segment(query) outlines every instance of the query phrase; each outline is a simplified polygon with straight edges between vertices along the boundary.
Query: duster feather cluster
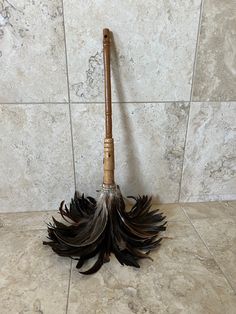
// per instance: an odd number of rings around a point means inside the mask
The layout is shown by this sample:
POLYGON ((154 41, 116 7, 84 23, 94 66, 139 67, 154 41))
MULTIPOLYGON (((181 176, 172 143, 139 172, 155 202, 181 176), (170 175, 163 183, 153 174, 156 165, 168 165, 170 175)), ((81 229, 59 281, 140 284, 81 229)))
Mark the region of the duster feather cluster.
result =
POLYGON ((80 196, 76 193, 70 204, 69 208, 62 202, 59 209, 60 214, 66 222, 66 224, 59 222, 52 216, 53 222, 48 224, 48 237, 50 240, 43 243, 50 246, 54 252, 61 256, 67 256, 78 260, 77 267, 79 270, 87 260, 97 255, 97 259, 94 265, 88 270, 79 272, 86 275, 94 273, 100 269, 104 263, 109 261, 110 254, 113 253, 121 264, 140 268, 138 260, 142 258, 150 258, 148 254, 153 249, 160 245, 161 240, 158 236, 160 232, 166 230, 165 216, 157 210, 151 209, 151 197, 145 196, 131 197, 135 202, 130 210, 126 210, 125 204, 118 185, 111 188, 103 188, 97 201, 91 197, 80 196))

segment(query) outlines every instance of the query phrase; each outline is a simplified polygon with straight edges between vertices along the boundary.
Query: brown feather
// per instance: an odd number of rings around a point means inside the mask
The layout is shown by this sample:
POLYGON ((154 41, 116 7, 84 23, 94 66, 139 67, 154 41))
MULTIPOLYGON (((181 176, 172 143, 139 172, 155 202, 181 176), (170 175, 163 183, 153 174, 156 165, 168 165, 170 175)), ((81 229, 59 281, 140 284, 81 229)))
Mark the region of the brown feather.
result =
POLYGON ((84 195, 80 196, 76 192, 68 209, 62 201, 59 210, 62 217, 67 223, 66 225, 53 218, 53 223, 48 223, 48 237, 51 241, 44 241, 43 243, 50 246, 54 252, 61 256, 66 256, 78 259, 77 268, 81 268, 87 260, 98 254, 98 257, 94 265, 89 269, 80 273, 88 275, 94 273, 100 269, 105 262, 109 261, 109 255, 113 253, 121 264, 136 267, 140 267, 138 260, 144 258, 152 259, 147 255, 153 249, 160 245, 161 239, 158 237, 160 232, 166 229, 165 217, 156 210, 151 210, 151 197, 145 196, 131 197, 135 202, 130 211, 126 210, 125 203, 118 186, 116 188, 110 189, 102 190, 100 195, 98 201, 90 197, 85 198, 84 195))

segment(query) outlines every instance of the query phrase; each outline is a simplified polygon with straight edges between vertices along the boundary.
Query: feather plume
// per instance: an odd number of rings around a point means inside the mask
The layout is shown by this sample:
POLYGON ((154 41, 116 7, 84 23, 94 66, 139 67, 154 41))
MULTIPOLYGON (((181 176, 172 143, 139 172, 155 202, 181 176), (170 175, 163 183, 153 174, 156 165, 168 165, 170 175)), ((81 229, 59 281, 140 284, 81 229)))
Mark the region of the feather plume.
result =
POLYGON ((79 272, 86 275, 94 273, 100 269, 104 263, 109 261, 109 257, 112 252, 120 263, 120 264, 140 268, 138 260, 144 258, 150 259, 149 252, 160 245, 161 238, 158 238, 160 232, 166 230, 165 216, 157 210, 151 209, 151 198, 145 195, 136 197, 128 197, 136 201, 129 211, 128 211, 118 185, 107 189, 103 188, 97 201, 91 197, 79 196, 77 192, 71 201, 69 209, 62 201, 59 211, 66 224, 59 222, 52 216, 53 222, 48 224, 48 237, 50 241, 44 241, 44 244, 50 246, 54 252, 61 256, 67 256, 78 260, 77 267, 79 270, 87 260, 97 255, 97 259, 94 265, 88 270, 79 272))

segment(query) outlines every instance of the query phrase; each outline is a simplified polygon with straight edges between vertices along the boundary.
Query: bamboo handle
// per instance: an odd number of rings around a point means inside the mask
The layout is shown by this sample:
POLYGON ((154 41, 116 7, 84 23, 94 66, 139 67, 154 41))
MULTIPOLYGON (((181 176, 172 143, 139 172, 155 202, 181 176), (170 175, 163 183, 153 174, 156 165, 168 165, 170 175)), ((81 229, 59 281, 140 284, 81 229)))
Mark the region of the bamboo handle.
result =
POLYGON ((114 160, 114 144, 112 136, 112 109, 111 90, 111 86, 110 63, 110 46, 111 40, 110 33, 109 29, 103 29, 103 48, 104 68, 104 72, 105 94, 105 128, 104 151, 104 171, 103 184, 106 186, 110 186, 114 185, 114 171, 115 167, 114 160))

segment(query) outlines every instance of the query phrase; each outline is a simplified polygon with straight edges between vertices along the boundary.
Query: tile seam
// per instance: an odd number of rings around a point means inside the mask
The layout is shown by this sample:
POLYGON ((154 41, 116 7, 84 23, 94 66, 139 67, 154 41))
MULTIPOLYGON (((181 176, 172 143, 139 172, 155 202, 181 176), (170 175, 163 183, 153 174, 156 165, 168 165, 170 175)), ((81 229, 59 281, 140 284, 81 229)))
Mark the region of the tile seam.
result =
POLYGON ((74 186, 74 190, 76 190, 76 181, 75 162, 74 144, 73 133, 72 117, 71 112, 71 105, 70 101, 71 101, 70 97, 69 78, 68 57, 67 48, 67 43, 66 34, 65 21, 64 4, 63 0, 61 0, 62 6, 63 18, 63 22, 64 40, 65 55, 66 69, 67 83, 68 101, 68 108, 69 114, 70 128, 71 144, 72 156, 72 160, 73 166, 72 164, 73 170, 74 186))
POLYGON ((198 237, 204 245, 211 256, 214 260, 218 268, 224 277, 226 281, 230 287, 233 293, 236 295, 236 291, 231 283, 231 282, 228 277, 222 269, 216 259, 214 255, 211 251, 209 247, 203 238, 199 233, 197 229, 192 221, 183 207, 181 205, 181 208, 185 215, 187 219, 195 231, 198 237))
POLYGON ((70 288, 71 284, 72 268, 72 260, 71 258, 70 264, 70 268, 68 282, 67 296, 66 305, 66 310, 65 314, 69 313, 68 312, 69 306, 69 300, 70 288))
POLYGON ((183 153, 182 157, 182 161, 180 177, 179 188, 178 199, 178 203, 180 203, 180 198, 182 189, 183 173, 184 166, 185 154, 186 147, 188 134, 189 122, 190 118, 191 106, 191 102, 189 102, 189 107, 187 120, 186 127, 184 142, 183 153))
POLYGON ((204 0, 201 0, 200 11, 199 16, 198 27, 196 43, 195 50, 194 59, 192 75, 192 79, 190 95, 190 102, 191 102, 193 97, 194 83, 196 69, 197 63, 197 56, 199 48, 199 42, 201 27, 203 12, 204 0))
POLYGON ((183 175, 185 156, 186 147, 188 134, 189 124, 190 117, 191 111, 191 106, 193 90, 193 85, 196 67, 196 64, 199 41, 202 16, 203 6, 204 0, 201 0, 198 24, 197 35, 195 49, 194 59, 192 73, 192 78, 190 94, 189 105, 189 109, 188 113, 186 129, 185 136, 183 152, 183 156, 181 170, 179 186, 178 202, 180 202, 180 200, 182 189, 183 175))
POLYGON ((15 102, 8 103, 4 102, 0 102, 0 105, 10 105, 8 106, 15 105, 20 105, 18 106, 23 105, 66 105, 69 103, 67 102, 52 102, 48 101, 50 102, 22 102, 18 103, 20 102, 17 102, 13 103, 15 102))
MULTIPOLYGON (((75 101, 67 102, 53 102, 49 101, 47 102, 43 101, 45 102, 0 102, 0 105, 33 105, 56 104, 66 104, 64 105, 71 104, 98 104, 104 104, 104 102, 103 101, 79 102, 81 101, 73 102, 75 101)), ((133 100, 135 101, 123 101, 121 102, 117 101, 113 101, 113 104, 117 104, 121 103, 124 104, 159 104, 184 103, 189 103, 190 101, 188 100, 173 100, 167 101, 161 100, 145 101, 137 101, 133 100)), ((228 104, 236 102, 236 100, 223 100, 219 101, 209 100, 191 100, 191 104, 192 103, 213 103, 211 104, 218 103, 224 103, 228 104)))

